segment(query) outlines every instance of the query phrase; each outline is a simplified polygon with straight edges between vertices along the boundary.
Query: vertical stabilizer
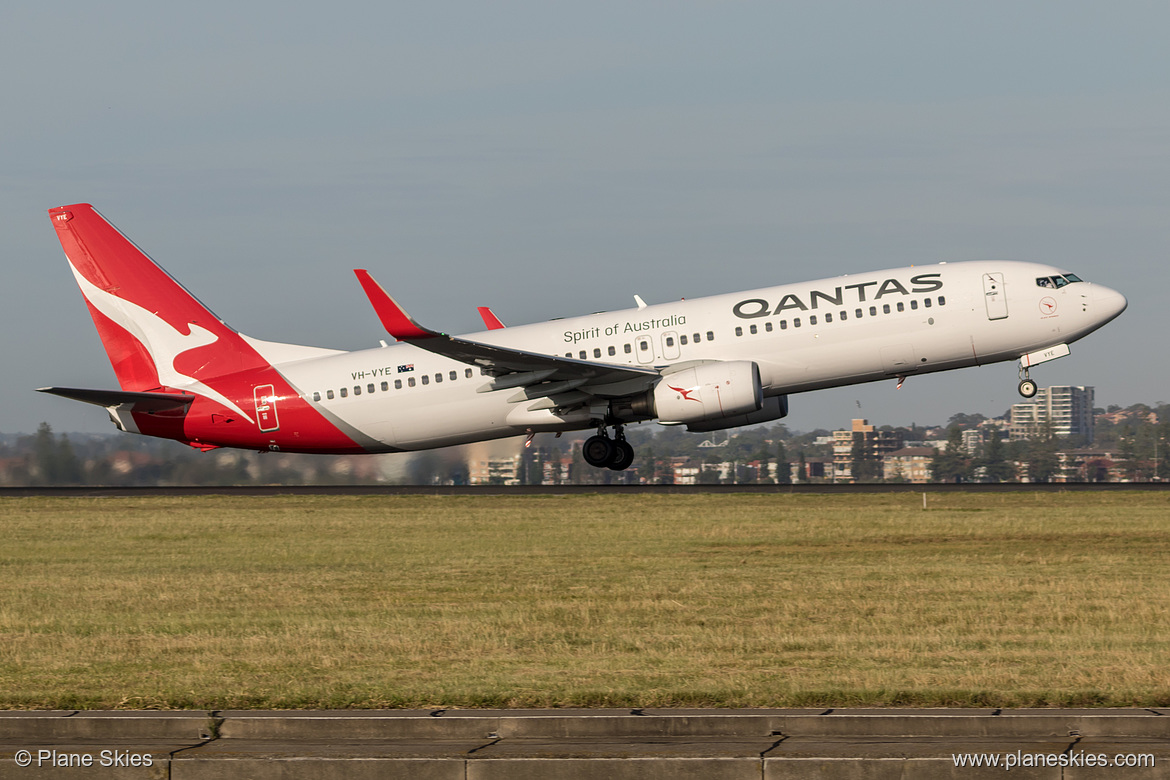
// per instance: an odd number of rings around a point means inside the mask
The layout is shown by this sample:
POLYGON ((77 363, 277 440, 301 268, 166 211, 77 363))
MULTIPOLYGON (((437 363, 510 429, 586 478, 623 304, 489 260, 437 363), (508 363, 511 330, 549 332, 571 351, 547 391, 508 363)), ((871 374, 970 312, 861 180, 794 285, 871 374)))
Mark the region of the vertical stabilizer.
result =
POLYGON ((87 203, 50 209, 49 214, 122 389, 136 391, 186 387, 214 397, 219 393, 201 390, 202 379, 266 365, 253 350, 244 345, 241 338, 87 203))

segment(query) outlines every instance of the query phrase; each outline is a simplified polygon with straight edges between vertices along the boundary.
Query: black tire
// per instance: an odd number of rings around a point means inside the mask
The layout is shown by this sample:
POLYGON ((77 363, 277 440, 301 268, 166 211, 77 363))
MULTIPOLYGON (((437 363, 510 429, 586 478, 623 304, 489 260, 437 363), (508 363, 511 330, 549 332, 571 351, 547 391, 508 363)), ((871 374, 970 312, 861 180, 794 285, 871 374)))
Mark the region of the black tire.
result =
POLYGON ((1028 379, 1024 379, 1019 383, 1018 390, 1021 396, 1025 398, 1032 398, 1036 396, 1038 391, 1038 387, 1035 381, 1028 379))
POLYGON ((615 446, 613 440, 599 435, 595 435, 587 439, 582 446, 582 456, 589 465, 600 468, 607 467, 614 458, 615 446))
POLYGON ((622 471, 628 468, 632 463, 635 457, 635 450, 629 443, 623 440, 619 440, 614 443, 614 454, 611 460, 608 464, 608 468, 615 471, 622 471))

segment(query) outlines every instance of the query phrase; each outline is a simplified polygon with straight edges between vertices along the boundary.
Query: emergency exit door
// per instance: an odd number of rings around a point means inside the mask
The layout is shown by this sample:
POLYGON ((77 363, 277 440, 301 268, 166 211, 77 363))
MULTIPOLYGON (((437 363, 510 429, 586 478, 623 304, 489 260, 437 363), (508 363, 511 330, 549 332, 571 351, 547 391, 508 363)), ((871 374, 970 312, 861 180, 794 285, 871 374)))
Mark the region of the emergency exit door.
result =
POLYGON ((997 320, 1007 318, 1008 314, 1007 301, 1004 286, 1003 273, 984 273, 983 278, 987 316, 989 320, 997 320))

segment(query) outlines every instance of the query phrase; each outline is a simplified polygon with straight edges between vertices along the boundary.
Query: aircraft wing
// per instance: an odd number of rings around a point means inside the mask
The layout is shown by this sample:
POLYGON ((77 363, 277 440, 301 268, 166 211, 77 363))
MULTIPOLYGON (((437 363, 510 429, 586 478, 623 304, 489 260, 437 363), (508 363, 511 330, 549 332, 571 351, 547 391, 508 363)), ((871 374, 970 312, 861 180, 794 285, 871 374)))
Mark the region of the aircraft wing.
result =
MULTIPOLYGON (((387 332, 396 339, 437 354, 479 367, 496 379, 485 391, 509 387, 531 387, 540 383, 550 383, 543 390, 551 390, 553 384, 560 385, 557 390, 574 390, 588 394, 615 397, 632 394, 650 387, 660 375, 657 370, 643 367, 582 360, 520 350, 458 338, 424 328, 412 319, 365 270, 355 269, 355 273, 387 332)), ((548 392, 541 392, 537 397, 552 395, 548 392)))
POLYGON ((130 407, 129 411, 151 413, 184 409, 194 401, 196 396, 188 394, 119 391, 79 388, 46 387, 36 389, 43 392, 108 408, 125 405, 130 407))

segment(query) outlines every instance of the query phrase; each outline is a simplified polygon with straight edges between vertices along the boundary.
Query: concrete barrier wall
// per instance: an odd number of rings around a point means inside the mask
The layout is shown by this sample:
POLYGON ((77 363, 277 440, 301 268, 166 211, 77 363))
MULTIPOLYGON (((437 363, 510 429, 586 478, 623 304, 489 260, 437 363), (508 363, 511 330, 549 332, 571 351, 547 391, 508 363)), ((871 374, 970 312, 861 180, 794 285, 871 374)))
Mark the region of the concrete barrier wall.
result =
POLYGON ((623 780, 627 778, 696 778, 772 780, 783 778, 966 778, 1002 774, 1005 770, 955 765, 954 754, 971 753, 1059 756, 1153 754, 1154 767, 1018 766, 1009 775, 1014 778, 1170 778, 1170 710, 845 710, 377 711, 311 712, 0 712, 0 779, 45 777, 96 778, 274 778, 408 778, 466 780, 549 778, 623 780))

